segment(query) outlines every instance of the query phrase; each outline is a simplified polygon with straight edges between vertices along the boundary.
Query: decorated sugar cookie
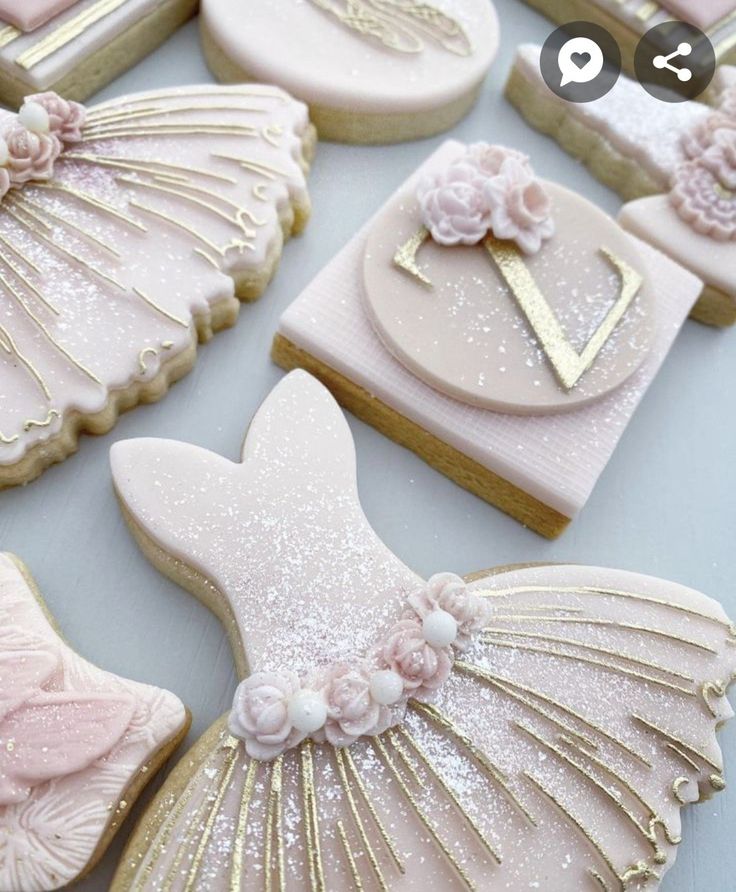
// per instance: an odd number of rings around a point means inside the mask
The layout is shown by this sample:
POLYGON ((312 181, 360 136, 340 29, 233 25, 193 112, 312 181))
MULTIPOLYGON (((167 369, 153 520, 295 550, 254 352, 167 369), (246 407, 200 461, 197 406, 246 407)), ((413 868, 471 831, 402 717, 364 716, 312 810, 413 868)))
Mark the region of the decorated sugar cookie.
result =
POLYGON ((135 537, 153 563, 210 605, 226 623, 242 678, 231 708, 180 763, 138 826, 122 859, 112 890, 248 890, 255 889, 396 890, 654 890, 675 859, 682 832, 680 808, 724 787, 723 765, 714 730, 732 713, 724 695, 736 669, 736 631, 717 603, 682 586, 627 572, 565 565, 483 571, 466 580, 447 572, 422 580, 386 548, 369 526, 358 502, 354 448, 346 421, 328 392, 306 373, 294 371, 281 382, 252 421, 240 464, 187 444, 148 439, 117 443, 111 452, 115 485, 135 537))
POLYGON ((584 161, 595 176, 627 199, 647 199, 626 204, 619 219, 625 228, 664 252, 702 279, 705 287, 691 315, 706 324, 724 326, 736 323, 736 68, 722 66, 708 94, 712 106, 700 102, 666 103, 651 97, 638 83, 623 76, 609 94, 590 103, 565 102, 548 89, 539 70, 539 48, 529 45, 520 47, 505 91, 510 100, 534 126, 554 137, 567 151, 584 161))
POLYGON ((0 113, 0 462, 0 487, 28 481, 75 449, 79 431, 104 432, 113 425, 119 412, 142 401, 156 400, 193 365, 197 341, 236 321, 240 299, 252 300, 264 290, 279 261, 284 239, 303 228, 310 212, 304 176, 315 138, 304 106, 275 87, 256 86, 179 88, 129 96, 88 109, 48 92, 28 97, 18 114, 0 113))
POLYGON ((208 64, 219 80, 232 83, 253 80, 275 83, 309 104, 311 115, 322 138, 344 142, 387 143, 419 138, 449 129, 467 114, 473 105, 498 48, 499 26, 491 0, 318 0, 261 0, 244 15, 240 0, 206 0, 202 4, 202 36, 208 64))
POLYGON ((25 566, 13 555, 0 554, 0 888, 5 892, 49 892, 66 886, 90 871, 102 855, 141 791, 186 734, 190 720, 181 702, 170 692, 124 679, 94 667, 71 650, 61 639, 25 566))
POLYGON ((656 373, 702 286, 694 276, 625 233, 617 224, 574 192, 536 178, 528 158, 515 150, 483 144, 468 146, 450 141, 437 151, 307 288, 282 317, 273 347, 274 360, 285 368, 304 367, 325 382, 345 406, 467 488, 546 536, 557 536, 583 506, 636 407, 656 373))
POLYGON ((196 0, 0 0, 0 102, 16 107, 30 93, 48 90, 58 91, 70 99, 81 100, 86 99, 151 52, 196 11, 196 0))
POLYGON ((704 32, 712 44, 718 62, 736 62, 736 0, 653 0, 649 3, 642 0, 596 0, 592 3, 587 0, 525 0, 528 4, 546 15, 553 21, 562 25, 579 20, 595 23, 607 29, 614 37, 621 48, 624 67, 633 74, 635 50, 642 37, 651 29, 668 22, 675 21, 683 22, 704 32))

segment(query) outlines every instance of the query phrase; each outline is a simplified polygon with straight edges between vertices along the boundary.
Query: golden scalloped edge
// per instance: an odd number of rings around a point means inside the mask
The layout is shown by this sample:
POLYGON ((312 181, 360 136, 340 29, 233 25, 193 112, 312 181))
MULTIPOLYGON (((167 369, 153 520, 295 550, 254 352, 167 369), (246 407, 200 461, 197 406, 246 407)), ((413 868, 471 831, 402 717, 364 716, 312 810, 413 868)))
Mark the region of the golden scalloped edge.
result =
MULTIPOLYGON (((226 298, 214 304, 204 313, 194 314, 192 320, 196 335, 189 348, 162 363, 158 373, 148 381, 134 381, 126 388, 110 391, 105 407, 97 413, 88 414, 72 411, 66 413, 59 431, 47 440, 32 446, 18 462, 0 466, 0 490, 33 481, 52 465, 63 461, 77 450, 81 433, 104 435, 114 427, 120 415, 140 404, 156 402, 166 395, 171 385, 186 375, 195 365, 197 354, 197 342, 206 343, 216 333, 235 324, 239 315, 240 301, 251 302, 262 295, 278 268, 284 244, 290 237, 303 231, 310 216, 310 205, 293 200, 282 211, 279 218, 280 226, 268 250, 266 260, 262 267, 233 275, 237 298, 226 298)), ((307 171, 313 158, 317 140, 316 129, 310 124, 302 136, 303 169, 307 171)))

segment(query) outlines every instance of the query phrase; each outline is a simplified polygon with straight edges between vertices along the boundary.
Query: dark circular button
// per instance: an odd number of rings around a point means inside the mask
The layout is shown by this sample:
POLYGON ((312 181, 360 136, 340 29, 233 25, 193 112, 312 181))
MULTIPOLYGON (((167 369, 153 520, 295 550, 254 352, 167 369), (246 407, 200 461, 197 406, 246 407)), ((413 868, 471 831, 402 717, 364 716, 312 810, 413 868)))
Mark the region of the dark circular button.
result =
POLYGON ((593 101, 600 98, 610 91, 620 76, 621 68, 621 54, 619 46, 607 30, 591 22, 577 21, 561 26, 549 36, 542 48, 540 63, 541 74, 547 85, 557 96, 568 101, 582 103, 593 101))
POLYGON ((716 58, 713 45, 705 34, 693 26, 677 20, 660 24, 646 33, 637 46, 634 63, 637 77, 644 89, 657 99, 668 102, 676 103, 695 99, 705 91, 712 81, 716 68, 716 58))

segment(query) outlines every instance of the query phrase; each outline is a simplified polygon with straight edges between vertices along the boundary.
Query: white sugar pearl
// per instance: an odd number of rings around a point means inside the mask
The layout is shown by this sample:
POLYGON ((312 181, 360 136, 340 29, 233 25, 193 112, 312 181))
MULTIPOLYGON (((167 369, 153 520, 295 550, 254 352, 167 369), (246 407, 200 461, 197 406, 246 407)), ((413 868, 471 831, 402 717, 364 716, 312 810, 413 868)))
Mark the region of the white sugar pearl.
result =
POLYGON ((445 647, 451 645, 455 640, 457 636, 457 623, 454 617, 449 613, 441 609, 437 609, 427 615, 423 621, 423 635, 425 640, 431 645, 435 647, 445 647))
POLYGON ((387 706, 396 703, 402 696, 404 687, 402 677, 395 672, 389 669, 376 671, 370 676, 370 692, 374 701, 381 705, 387 706))
POLYGON ((21 108, 18 114, 18 118, 21 124, 31 131, 38 133, 48 133, 50 129, 50 122, 48 113, 44 107, 38 103, 30 101, 25 103, 21 108))
POLYGON ((288 708, 288 715, 291 722, 296 729, 305 734, 313 733, 323 727, 327 718, 327 710, 325 700, 313 691, 304 690, 298 692, 291 698, 288 708))
POLYGON ((4 166, 8 163, 9 159, 9 151, 7 143, 4 138, 0 137, 0 167, 4 166))

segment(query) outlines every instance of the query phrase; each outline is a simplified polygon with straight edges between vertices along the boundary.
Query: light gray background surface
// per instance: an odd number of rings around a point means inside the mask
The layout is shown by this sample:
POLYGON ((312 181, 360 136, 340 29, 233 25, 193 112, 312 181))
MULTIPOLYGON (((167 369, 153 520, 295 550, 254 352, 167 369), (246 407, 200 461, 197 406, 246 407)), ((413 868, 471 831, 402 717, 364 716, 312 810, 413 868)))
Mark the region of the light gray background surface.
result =
MULTIPOLYGON (((107 453, 114 440, 140 436, 168 437, 195 443, 236 460, 248 420, 283 373, 269 361, 269 348, 280 312, 443 138, 391 147, 360 148, 321 144, 310 179, 315 214, 305 235, 287 245, 279 275, 259 304, 243 307, 238 325, 202 348, 196 368, 161 403, 127 413, 108 436, 83 439, 79 452, 26 488, 0 493, 0 548, 17 553, 28 564, 69 642, 83 655, 103 668, 176 691, 195 717, 188 746, 230 705, 236 681, 230 651, 220 624, 205 607, 154 571, 129 537, 112 492, 107 453)), ((682 582, 716 597, 735 618, 736 484, 735 420, 736 330, 719 331, 688 322, 664 367, 638 411, 584 512, 558 542, 547 542, 457 486, 362 423, 350 420, 357 443, 360 482, 366 514, 380 535, 403 560, 425 576, 443 569, 464 573, 500 564, 529 561, 568 561, 625 568, 682 582)), ((528 128, 501 96, 516 45, 527 40, 543 42, 553 27, 519 0, 495 0, 502 25, 501 49, 478 107, 451 135, 462 140, 489 140, 513 145, 529 153, 540 175, 567 184, 615 215, 620 201, 552 142, 528 128)), ((685 814, 685 837, 677 863, 662 887, 667 892, 725 892, 736 888, 736 787, 685 814)), ((211 81, 199 48, 196 21, 175 34, 160 50, 106 89, 100 99, 148 88, 211 81)), ((78 888, 86 892, 106 890, 132 822, 130 818, 100 867, 78 888)), ((729 777, 736 776, 736 722, 720 735, 729 777)))

